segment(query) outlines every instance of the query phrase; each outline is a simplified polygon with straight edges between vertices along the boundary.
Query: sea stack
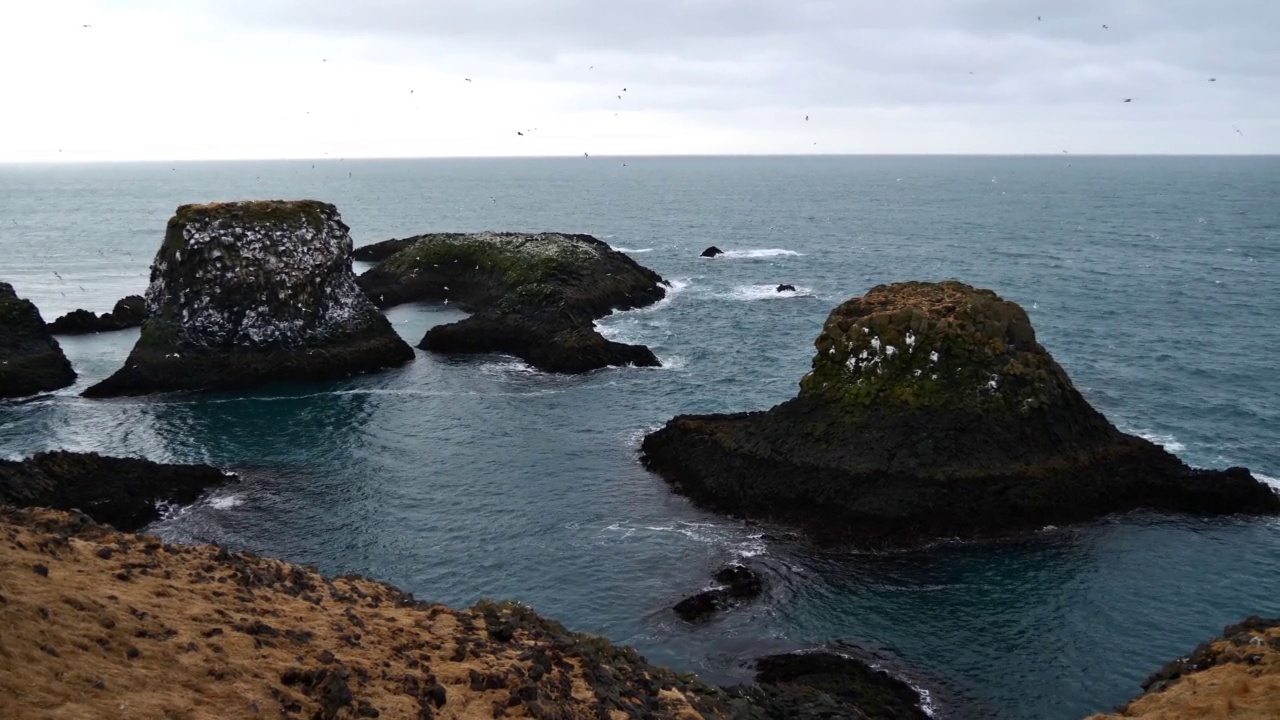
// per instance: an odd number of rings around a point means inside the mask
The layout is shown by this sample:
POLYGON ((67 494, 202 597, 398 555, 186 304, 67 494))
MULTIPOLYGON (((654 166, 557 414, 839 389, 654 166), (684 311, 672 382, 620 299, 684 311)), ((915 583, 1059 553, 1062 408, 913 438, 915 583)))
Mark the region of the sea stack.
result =
POLYGON ((953 282, 884 284, 835 308, 815 342, 817 352, 795 398, 764 412, 676 417, 643 441, 643 461, 680 491, 704 506, 737 515, 789 522, 804 527, 816 541, 876 547, 910 546, 939 539, 999 537, 1139 509, 1200 514, 1280 513, 1280 496, 1241 467, 1218 471, 1192 469, 1154 443, 1120 432, 1087 402, 1037 339, 1024 309, 988 291, 953 282))
POLYGON ((20 397, 50 391, 71 385, 75 382, 76 374, 57 341, 50 335, 36 306, 29 301, 18 297, 11 284, 0 282, 0 398, 20 397))
POLYGON ((428 234, 379 246, 400 248, 360 277, 358 282, 368 296, 381 307, 416 301, 454 302, 473 314, 465 320, 429 329, 418 347, 445 353, 509 353, 537 368, 548 372, 579 373, 610 366, 659 366, 659 361, 647 347, 609 341, 596 331, 592 321, 615 311, 647 306, 665 297, 665 283, 660 276, 590 235, 557 233, 534 234, 486 232, 428 234))
POLYGON ((162 247, 153 262, 140 338, 120 371, 84 392, 89 398, 177 391, 242 389, 273 381, 325 381, 400 365, 412 359, 414 353, 357 287, 351 267, 351 238, 334 205, 306 200, 238 202, 180 206, 169 222, 162 247))

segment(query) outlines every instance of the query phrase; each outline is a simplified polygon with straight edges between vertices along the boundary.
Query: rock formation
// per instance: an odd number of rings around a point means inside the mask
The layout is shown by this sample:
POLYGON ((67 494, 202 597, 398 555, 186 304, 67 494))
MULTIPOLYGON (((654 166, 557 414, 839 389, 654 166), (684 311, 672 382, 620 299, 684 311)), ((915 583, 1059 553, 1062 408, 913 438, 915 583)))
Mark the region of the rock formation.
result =
POLYGON ((710 246, 703 251, 700 255, 700 257, 709 258, 717 256, 723 254, 722 250, 715 246, 710 246))
POLYGON ((10 284, 0 282, 0 398, 19 397, 50 391, 71 385, 75 382, 76 375, 58 343, 48 332, 39 311, 31 302, 18 297, 10 284))
POLYGON ((49 332, 58 335, 75 335, 114 331, 140 326, 146 317, 145 300, 141 296, 131 295, 118 301, 111 312, 99 316, 91 311, 78 309, 58 318, 48 325, 49 332))
POLYGON ((780 293, 783 292, 793 292, 797 289, 793 285, 787 284, 781 284, 777 286, 776 291, 780 293))
POLYGON ((419 237, 412 237, 401 239, 391 239, 355 248, 352 252, 352 260, 366 262, 381 262, 416 242, 419 237))
POLYGON ((210 466, 161 464, 141 459, 108 457, 92 453, 58 452, 41 453, 20 462, 0 459, 0 503, 21 507, 45 507, 63 510, 79 510, 98 522, 108 524, 124 531, 137 531, 160 518, 159 502, 186 505, 192 503, 208 488, 233 480, 232 476, 210 466))
POLYGON ((753 570, 743 565, 735 564, 722 569, 713 577, 720 586, 700 592, 677 603, 672 609, 679 617, 687 622, 698 622, 708 619, 717 612, 730 608, 744 601, 759 597, 763 591, 763 582, 759 575, 753 570))
POLYGON ((1217 717, 1270 719, 1280 717, 1280 619, 1264 619, 1256 616, 1225 628, 1222 637, 1200 645, 1191 654, 1173 661, 1155 673, 1142 684, 1143 695, 1120 708, 1114 715, 1096 715, 1092 720, 1128 718, 1168 719, 1217 717))
POLYGON ((324 577, 312 569, 209 545, 177 547, 154 537, 118 533, 77 513, 0 507, 0 627, 5 628, 0 681, 0 717, 381 718, 646 718, 654 720, 719 720, 924 718, 910 687, 856 661, 820 654, 769 657, 759 661, 759 684, 725 689, 710 687, 693 676, 653 666, 632 649, 615 646, 603 638, 572 633, 519 604, 483 602, 463 611, 423 602, 391 586, 355 576, 324 577))
POLYGON ((494 233, 417 235, 413 243, 360 276, 359 281, 366 294, 381 307, 415 301, 452 301, 474 314, 464 320, 430 329, 418 347, 446 353, 479 353, 500 352, 515 355, 545 372, 579 373, 612 365, 656 366, 660 364, 649 348, 608 341, 594 329, 593 320, 613 312, 648 305, 665 297, 663 278, 590 235, 494 233))
POLYGON ((147 315, 139 340, 120 371, 86 391, 85 396, 102 397, 172 391, 240 389, 272 381, 324 381, 408 363, 414 353, 357 287, 350 263, 351 239, 334 205, 313 201, 262 201, 180 206, 169 222, 163 244, 153 263, 146 297, 147 315))
POLYGON ((874 546, 911 545, 940 538, 996 537, 1138 509, 1204 514, 1280 512, 1280 496, 1243 469, 1193 470, 1152 442, 1121 433, 1086 402, 1048 352, 1038 344, 1027 314, 1017 305, 959 282, 883 284, 833 310, 815 343, 817 351, 797 397, 766 412, 677 417, 642 442, 645 463, 701 505, 735 514, 794 523, 808 529, 815 540, 874 546))

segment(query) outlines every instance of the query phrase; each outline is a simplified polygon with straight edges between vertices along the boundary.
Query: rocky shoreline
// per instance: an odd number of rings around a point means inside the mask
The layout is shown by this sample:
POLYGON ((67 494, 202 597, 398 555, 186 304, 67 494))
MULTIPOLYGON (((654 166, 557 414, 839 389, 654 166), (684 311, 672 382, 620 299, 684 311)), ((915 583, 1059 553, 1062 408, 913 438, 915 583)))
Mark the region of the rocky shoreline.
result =
POLYGON ((49 333, 38 309, 29 301, 19 298, 10 283, 0 282, 0 398, 20 397, 67 387, 75 382, 76 374, 58 343, 49 333))
POLYGON ((48 325, 49 332, 56 335, 76 335, 116 331, 141 326, 146 316, 145 300, 142 296, 132 295, 119 300, 111 311, 100 316, 88 310, 78 309, 59 317, 48 325))
POLYGON ((516 355, 543 372, 579 373, 611 366, 659 366, 659 361, 647 347, 608 341, 595 330, 593 321, 612 312, 648 306, 664 298, 666 284, 660 276, 590 235, 553 233, 439 233, 394 240, 358 249, 359 257, 385 259, 359 277, 360 288, 381 308, 409 302, 454 302, 473 315, 461 321, 431 328, 417 347, 441 353, 504 353, 516 355))
POLYGON ((122 534, 79 513, 0 507, 0 625, 7 628, 0 650, 14 664, 0 676, 0 715, 13 718, 126 717, 470 718, 474 717, 692 719, 848 718, 924 720, 919 697, 905 683, 848 658, 823 653, 771 656, 758 661, 756 685, 714 688, 691 676, 651 665, 635 651, 593 636, 570 632, 519 604, 483 602, 463 611, 423 602, 394 587, 356 576, 328 577, 308 568, 209 545, 174 546, 150 536, 122 534))
POLYGON ((884 284, 835 308, 814 344, 817 351, 797 397, 764 412, 678 416, 642 441, 644 463, 701 506, 738 516, 800 525, 815 542, 876 548, 917 546, 938 540, 1003 537, 1140 509, 1193 514, 1280 514, 1280 496, 1241 467, 1221 471, 1192 469, 1154 443, 1120 432, 1084 400, 1062 369, 1038 342, 1024 310, 990 291, 953 282, 884 284))

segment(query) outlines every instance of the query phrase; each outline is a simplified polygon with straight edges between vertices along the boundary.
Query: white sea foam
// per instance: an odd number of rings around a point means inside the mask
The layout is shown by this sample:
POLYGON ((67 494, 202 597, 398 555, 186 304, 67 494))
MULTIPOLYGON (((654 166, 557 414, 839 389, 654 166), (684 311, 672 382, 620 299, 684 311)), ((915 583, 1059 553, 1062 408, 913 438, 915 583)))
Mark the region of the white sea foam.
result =
POLYGON ((726 251, 717 257, 726 259, 741 258, 752 259, 785 256, 802 256, 803 254, 792 250, 773 248, 763 249, 735 250, 726 251))
POLYGON ((612 248, 618 252, 634 254, 648 253, 653 251, 653 248, 632 249, 620 247, 612 248))
POLYGON ((739 286, 722 296, 732 299, 752 301, 757 300, 782 299, 804 297, 815 297, 813 288, 799 286, 793 291, 786 290, 782 291, 777 291, 777 285, 753 285, 739 286))
POLYGON ((208 505, 215 509, 224 510, 236 507, 243 504, 245 499, 240 495, 230 495, 226 496, 211 498, 208 501, 208 505))
POLYGON ((1255 472, 1253 472, 1254 477, 1271 486, 1280 492, 1280 479, 1255 472))
POLYGON ((1179 453, 1185 450, 1186 446, 1170 434, 1164 434, 1141 430, 1136 430, 1132 433, 1151 442, 1162 446, 1166 450, 1171 453, 1179 453))
POLYGON ((713 523, 702 523, 690 521, 679 521, 666 525, 649 526, 645 525, 635 525, 626 521, 611 524, 603 529, 603 533, 620 534, 619 539, 626 539, 639 534, 672 534, 684 537, 695 542, 712 545, 730 550, 736 557, 747 558, 764 554, 768 548, 760 534, 742 536, 740 528, 725 526, 713 523))

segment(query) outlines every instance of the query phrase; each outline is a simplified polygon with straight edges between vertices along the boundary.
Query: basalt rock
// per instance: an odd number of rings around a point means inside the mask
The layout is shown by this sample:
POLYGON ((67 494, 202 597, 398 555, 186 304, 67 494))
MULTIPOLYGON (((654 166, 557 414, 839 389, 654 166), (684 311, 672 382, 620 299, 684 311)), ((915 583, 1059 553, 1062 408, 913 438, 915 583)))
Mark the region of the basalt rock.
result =
POLYGON ((402 250, 412 245, 418 240, 417 236, 403 239, 391 239, 355 248, 352 252, 352 260, 367 262, 381 262, 402 250))
POLYGON ((793 292, 797 289, 793 285, 787 284, 781 284, 777 286, 776 291, 780 293, 783 292, 793 292))
POLYGON ((163 245, 152 264, 151 282, 146 295, 146 318, 138 341, 122 369, 84 393, 91 397, 136 395, 156 392, 241 389, 273 381, 323 381, 389 368, 412 360, 413 352, 357 287, 351 268, 351 239, 334 205, 313 201, 263 201, 180 206, 169 222, 163 245))
POLYGON ((687 622, 698 622, 708 619, 717 612, 733 607, 744 601, 756 598, 763 592, 763 581, 755 571, 743 565, 732 565, 719 571, 714 578, 721 586, 703 591, 681 601, 674 606, 673 610, 679 617, 687 622))
POLYGON ((851 720, 925 720, 930 716, 921 708, 921 696, 907 683, 852 657, 829 652, 808 652, 768 656, 756 661, 756 685, 729 689, 731 693, 747 699, 768 718, 847 718, 851 720))
POLYGON ((145 300, 142 296, 132 295, 124 298, 117 302, 112 311, 100 316, 90 311, 78 309, 58 318, 48 325, 49 332, 58 335, 77 335, 121 330, 140 326, 146 318, 145 300))
POLYGON ((62 510, 77 509, 96 521, 127 532, 138 530, 159 518, 158 502, 186 505, 192 503, 208 488, 233 480, 233 476, 210 466, 162 464, 142 459, 101 456, 95 453, 78 453, 58 451, 41 453, 22 461, 0 460, 0 503, 21 507, 45 507, 62 510))
POLYGON ((703 251, 700 255, 700 257, 709 258, 717 256, 723 254, 722 250, 715 246, 710 246, 703 251))
POLYGON ((0 398, 19 397, 50 391, 71 385, 75 382, 76 375, 57 341, 51 337, 37 308, 31 302, 18 297, 10 284, 0 282, 0 398))
POLYGON ((1017 304, 959 282, 883 284, 835 308, 815 343, 817 351, 797 397, 765 412, 677 417, 642 442, 644 462, 699 504, 733 514, 789 522, 805 527, 815 541, 870 546, 907 546, 942 538, 998 537, 1140 509, 1199 514, 1280 513, 1280 496, 1241 467, 1218 471, 1192 469, 1154 443, 1122 433, 1086 402, 1048 352, 1038 344, 1027 314, 1017 304))
POLYGON ((616 310, 634 309, 654 303, 665 297, 665 280, 590 235, 494 233, 417 235, 414 242, 360 276, 359 283, 371 300, 382 307, 416 301, 454 302, 473 313, 468 319, 429 329, 418 347, 445 353, 505 353, 516 355, 540 370, 552 372, 578 373, 613 365, 658 366, 658 360, 648 348, 609 341, 596 331, 592 321, 616 310))

